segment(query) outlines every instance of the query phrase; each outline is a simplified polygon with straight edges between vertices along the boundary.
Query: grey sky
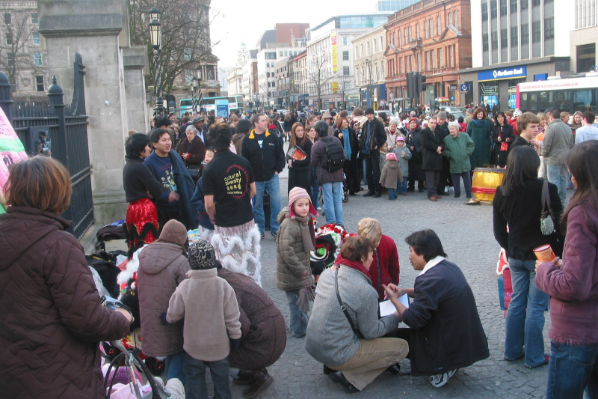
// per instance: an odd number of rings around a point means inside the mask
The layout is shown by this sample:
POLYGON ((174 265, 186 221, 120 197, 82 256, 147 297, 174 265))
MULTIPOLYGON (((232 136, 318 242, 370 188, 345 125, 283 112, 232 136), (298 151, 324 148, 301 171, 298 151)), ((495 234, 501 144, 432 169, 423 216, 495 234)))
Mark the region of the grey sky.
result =
POLYGON ((335 15, 346 13, 366 13, 375 11, 376 0, 345 0, 341 2, 314 0, 306 0, 298 2, 282 1, 278 2, 262 0, 221 0, 217 2, 212 0, 212 17, 211 32, 212 42, 217 43, 213 48, 213 53, 220 59, 219 66, 226 67, 231 67, 235 65, 238 50, 242 42, 246 43, 248 49, 253 49, 264 30, 273 29, 276 23, 309 23, 312 27, 335 15))

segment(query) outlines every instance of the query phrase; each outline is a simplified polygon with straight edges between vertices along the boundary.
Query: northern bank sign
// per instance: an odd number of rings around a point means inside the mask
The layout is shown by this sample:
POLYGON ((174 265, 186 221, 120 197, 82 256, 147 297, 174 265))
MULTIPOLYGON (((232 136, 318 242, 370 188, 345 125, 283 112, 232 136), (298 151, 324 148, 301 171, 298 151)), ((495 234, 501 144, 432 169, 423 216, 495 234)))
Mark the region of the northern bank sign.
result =
POLYGON ((508 79, 523 78, 527 76, 527 70, 526 66, 516 67, 490 70, 482 71, 478 72, 478 82, 487 81, 508 79))

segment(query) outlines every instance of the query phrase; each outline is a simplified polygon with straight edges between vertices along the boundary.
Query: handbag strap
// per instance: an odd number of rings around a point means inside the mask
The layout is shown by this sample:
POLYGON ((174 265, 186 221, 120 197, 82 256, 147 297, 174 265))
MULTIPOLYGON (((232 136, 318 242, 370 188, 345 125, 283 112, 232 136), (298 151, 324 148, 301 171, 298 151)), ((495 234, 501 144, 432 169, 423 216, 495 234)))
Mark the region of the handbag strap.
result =
POLYGON ((378 294, 382 293, 381 292, 381 272, 379 254, 377 247, 374 251, 376 256, 377 266, 377 279, 378 277, 377 284, 378 294))
POLYGON ((552 212, 549 192, 548 181, 544 180, 543 184, 542 195, 542 218, 545 218, 547 215, 548 212, 553 219, 554 219, 553 210, 552 212))
POLYGON ((353 331, 357 336, 359 339, 363 339, 363 337, 359 330, 356 329, 350 316, 345 305, 342 300, 340 296, 338 285, 338 268, 335 272, 335 287, 337 299, 339 303, 340 307, 348 321, 353 331))

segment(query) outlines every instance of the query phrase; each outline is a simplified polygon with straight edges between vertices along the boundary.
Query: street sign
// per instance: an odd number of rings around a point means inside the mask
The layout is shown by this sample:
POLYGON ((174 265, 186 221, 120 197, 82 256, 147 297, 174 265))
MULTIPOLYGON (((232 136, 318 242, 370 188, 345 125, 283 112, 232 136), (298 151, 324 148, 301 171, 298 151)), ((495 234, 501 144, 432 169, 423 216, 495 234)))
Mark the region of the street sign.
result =
POLYGON ((449 85, 449 89, 450 91, 454 91, 458 90, 458 85, 449 85))
POLYGON ((471 91, 471 85, 469 84, 461 84, 460 87, 460 91, 464 92, 468 92, 471 91))
POLYGON ((229 114, 229 104, 228 100, 216 100, 216 116, 220 116, 224 118, 228 118, 229 114))

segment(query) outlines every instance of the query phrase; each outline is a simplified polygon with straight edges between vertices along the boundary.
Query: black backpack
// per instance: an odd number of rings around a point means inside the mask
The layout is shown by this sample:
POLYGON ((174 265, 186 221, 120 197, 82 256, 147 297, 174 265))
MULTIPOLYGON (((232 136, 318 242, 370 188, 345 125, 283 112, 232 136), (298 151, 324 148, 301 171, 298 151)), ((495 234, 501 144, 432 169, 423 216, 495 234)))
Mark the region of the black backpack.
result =
POLYGON ((344 150, 342 146, 338 141, 333 138, 326 141, 326 148, 321 160, 320 166, 329 172, 334 172, 340 169, 342 169, 345 161, 345 157, 344 150))

